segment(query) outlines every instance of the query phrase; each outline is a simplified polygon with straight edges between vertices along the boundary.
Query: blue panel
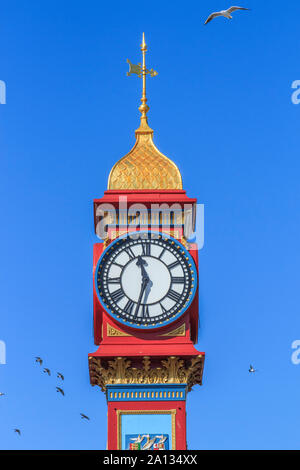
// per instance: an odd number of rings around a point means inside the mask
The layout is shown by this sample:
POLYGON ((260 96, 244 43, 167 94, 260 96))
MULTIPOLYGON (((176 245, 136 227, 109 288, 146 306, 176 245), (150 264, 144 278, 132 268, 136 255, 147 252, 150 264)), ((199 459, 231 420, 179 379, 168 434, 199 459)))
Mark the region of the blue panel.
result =
POLYGON ((176 401, 186 401, 186 384, 176 385, 167 385, 163 384, 151 385, 135 384, 137 385, 111 385, 107 386, 107 400, 110 401, 176 401))
POLYGON ((159 434, 161 435, 153 434, 142 435, 138 434, 125 434, 125 449, 128 450, 169 450, 169 435, 165 434, 159 434))
MULTIPOLYGON (((128 414, 124 411, 121 416, 121 428, 122 450, 129 449, 129 435, 139 436, 167 436, 168 440, 168 446, 172 448, 172 414, 159 414, 159 412, 153 414, 140 412, 137 414, 128 414)), ((146 440, 150 438, 146 437, 142 442, 146 444, 146 440)))

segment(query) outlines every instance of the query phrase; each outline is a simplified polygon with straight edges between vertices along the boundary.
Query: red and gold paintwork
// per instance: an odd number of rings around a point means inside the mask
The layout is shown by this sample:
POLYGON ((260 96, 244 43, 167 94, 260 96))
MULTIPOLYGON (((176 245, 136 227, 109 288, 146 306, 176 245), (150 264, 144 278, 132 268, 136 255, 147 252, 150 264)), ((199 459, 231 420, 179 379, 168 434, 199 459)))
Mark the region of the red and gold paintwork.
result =
MULTIPOLYGON (((117 357, 130 359, 132 366, 139 367, 144 357, 161 360, 171 356, 188 359, 201 356, 204 363, 204 353, 199 353, 194 346, 198 338, 198 323, 199 311, 198 289, 190 307, 183 316, 169 325, 149 331, 140 330, 120 324, 109 315, 102 306, 97 295, 95 285, 95 272, 98 261, 104 250, 112 241, 125 233, 135 229, 117 225, 112 229, 108 228, 108 235, 104 243, 98 243, 94 244, 93 267, 94 331, 95 344, 99 346, 96 352, 89 354, 90 361, 97 359, 106 365, 117 357)), ((128 410, 140 412, 144 410, 175 410, 174 419, 174 442, 176 442, 176 449, 186 449, 186 414, 185 401, 139 402, 118 401, 120 402, 108 402, 108 449, 118 449, 118 421, 121 410, 128 410)), ((119 198, 126 196, 128 208, 133 204, 142 203, 149 209, 153 203, 181 204, 183 211, 185 205, 195 206, 196 199, 189 199, 184 190, 166 191, 106 191, 104 197, 94 201, 95 231, 98 223, 97 206, 104 204, 112 204, 118 212, 119 198)), ((198 252, 196 244, 188 244, 184 238, 182 226, 170 227, 161 225, 156 228, 152 226, 151 230, 157 230, 167 233, 185 245, 194 260, 198 274, 198 252)), ((91 366, 91 384, 97 383, 91 366)), ((121 377, 118 383, 122 383, 121 377)))
MULTIPOLYGON (((182 187, 181 173, 175 163, 158 150, 153 141, 153 131, 149 126, 147 120, 146 76, 151 73, 146 67, 145 62, 146 45, 144 35, 141 47, 143 58, 143 65, 131 65, 130 74, 135 73, 143 79, 142 104, 139 109, 141 113, 141 123, 136 132, 136 142, 132 150, 114 165, 109 176, 108 189, 104 194, 103 198, 94 200, 94 221, 96 234, 100 236, 99 225, 103 213, 98 209, 104 206, 113 210, 115 219, 107 223, 107 230, 102 243, 94 244, 93 267, 94 330, 94 339, 98 349, 89 355, 90 380, 92 385, 99 385, 106 394, 108 403, 108 449, 121 449, 121 414, 170 414, 172 421, 172 449, 186 449, 186 393, 196 384, 202 384, 204 353, 200 353, 194 346, 198 338, 198 289, 191 304, 185 313, 174 322, 156 329, 147 330, 135 329, 117 322, 105 310, 98 299, 95 287, 95 272, 98 261, 103 251, 112 241, 130 231, 144 230, 159 231, 167 234, 181 242, 189 252, 195 263, 198 272, 198 253, 196 244, 189 244, 185 238, 187 221, 195 228, 196 200, 188 197, 182 187), (143 205, 146 211, 143 226, 138 227, 128 224, 130 217, 124 214, 124 205, 128 211, 135 204, 143 205), (160 205, 171 206, 175 204, 180 213, 173 214, 173 223, 169 224, 156 212, 160 205), (144 387, 142 392, 135 392, 138 387, 144 387), (138 400, 131 397, 137 397, 138 393, 143 397, 138 400), (124 388, 114 393, 119 386, 124 388)), ((158 75, 152 70, 151 76, 158 75)))

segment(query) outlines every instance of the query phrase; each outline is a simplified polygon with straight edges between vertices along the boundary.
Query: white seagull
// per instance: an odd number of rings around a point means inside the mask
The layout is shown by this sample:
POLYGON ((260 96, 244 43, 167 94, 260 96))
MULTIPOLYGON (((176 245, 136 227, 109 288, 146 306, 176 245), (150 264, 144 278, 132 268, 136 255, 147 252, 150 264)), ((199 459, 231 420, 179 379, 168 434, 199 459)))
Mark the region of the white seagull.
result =
POLYGON ((224 10, 217 12, 211 14, 207 19, 205 23, 205 25, 215 18, 221 16, 222 16, 228 19, 232 19, 231 13, 232 13, 237 10, 250 10, 247 8, 235 6, 233 6, 225 10, 224 10))
POLYGON ((257 371, 250 363, 249 373, 253 373, 257 372, 257 371))

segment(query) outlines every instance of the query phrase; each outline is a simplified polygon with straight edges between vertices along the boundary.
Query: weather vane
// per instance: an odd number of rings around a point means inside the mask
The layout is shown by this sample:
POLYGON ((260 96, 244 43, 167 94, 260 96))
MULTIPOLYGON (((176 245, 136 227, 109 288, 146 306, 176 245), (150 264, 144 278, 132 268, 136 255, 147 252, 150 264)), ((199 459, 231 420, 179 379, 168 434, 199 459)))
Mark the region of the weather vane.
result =
POLYGON ((138 75, 139 78, 142 78, 143 82, 142 98, 141 99, 142 104, 139 108, 142 115, 142 119, 146 119, 146 115, 149 109, 147 104, 146 91, 146 76, 149 75, 153 78, 159 74, 153 69, 148 70, 146 67, 145 54, 146 56, 147 46, 145 42, 145 35, 143 32, 143 37, 141 47, 142 54, 143 60, 142 64, 140 63, 136 64, 132 64, 128 58, 127 62, 129 65, 129 72, 127 72, 127 76, 134 74, 138 75))

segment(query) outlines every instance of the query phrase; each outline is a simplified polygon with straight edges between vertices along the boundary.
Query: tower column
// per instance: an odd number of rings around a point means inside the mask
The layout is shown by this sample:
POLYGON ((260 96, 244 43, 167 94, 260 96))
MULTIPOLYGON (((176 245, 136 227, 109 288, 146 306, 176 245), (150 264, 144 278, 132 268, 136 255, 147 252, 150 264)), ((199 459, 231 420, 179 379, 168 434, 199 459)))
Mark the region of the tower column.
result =
POLYGON ((198 252, 196 244, 187 242, 190 232, 195 225, 197 199, 187 197, 182 187, 182 177, 177 165, 158 150, 153 141, 153 132, 147 121, 146 76, 154 77, 158 74, 155 70, 146 68, 145 56, 147 49, 144 34, 142 44, 142 63, 134 64, 127 60, 130 68, 127 75, 135 74, 142 79, 141 120, 139 128, 135 131, 136 141, 132 149, 113 166, 108 179, 108 189, 102 198, 94 200, 95 233, 104 241, 94 245, 93 273, 94 325, 94 338, 98 349, 89 355, 90 382, 93 386, 97 384, 106 395, 108 408, 108 439, 107 446, 109 450, 135 450, 186 450, 186 396, 194 385, 201 385, 205 354, 193 347, 198 340, 198 252))
POLYGON ((178 449, 182 450, 186 449, 186 385, 167 385, 163 384, 151 385, 135 384, 137 385, 113 385, 107 387, 108 417, 108 449, 113 449, 117 450, 126 449, 136 450, 159 449, 173 450, 178 449))

